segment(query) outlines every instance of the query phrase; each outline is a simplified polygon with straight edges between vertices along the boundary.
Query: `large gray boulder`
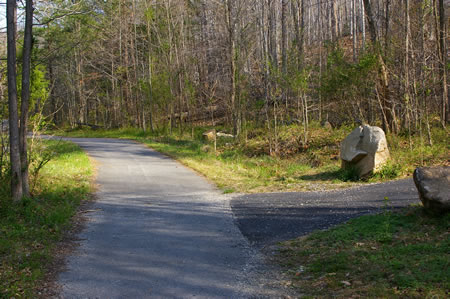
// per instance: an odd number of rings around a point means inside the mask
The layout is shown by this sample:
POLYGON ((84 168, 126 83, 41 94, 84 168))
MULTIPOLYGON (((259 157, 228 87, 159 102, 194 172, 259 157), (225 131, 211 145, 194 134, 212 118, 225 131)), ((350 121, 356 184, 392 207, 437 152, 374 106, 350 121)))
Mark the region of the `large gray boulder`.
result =
POLYGON ((414 172, 413 176, 415 184, 418 190, 419 196, 425 208, 434 212, 450 212, 450 166, 437 166, 435 167, 427 167, 417 168, 414 172))
POLYGON ((343 168, 352 167, 357 167, 359 177, 363 177, 378 170, 389 160, 390 156, 384 131, 380 127, 365 125, 364 126, 360 126, 352 131, 341 143, 340 156, 343 168))

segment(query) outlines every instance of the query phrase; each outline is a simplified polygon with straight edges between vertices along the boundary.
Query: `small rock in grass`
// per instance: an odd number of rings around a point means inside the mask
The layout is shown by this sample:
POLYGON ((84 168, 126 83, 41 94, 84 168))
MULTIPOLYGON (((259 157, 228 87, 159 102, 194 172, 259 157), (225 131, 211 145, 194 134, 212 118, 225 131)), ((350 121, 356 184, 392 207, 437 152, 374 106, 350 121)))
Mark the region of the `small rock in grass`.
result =
POLYGON ((202 134, 205 141, 214 141, 216 138, 216 130, 214 129, 206 131, 202 134))

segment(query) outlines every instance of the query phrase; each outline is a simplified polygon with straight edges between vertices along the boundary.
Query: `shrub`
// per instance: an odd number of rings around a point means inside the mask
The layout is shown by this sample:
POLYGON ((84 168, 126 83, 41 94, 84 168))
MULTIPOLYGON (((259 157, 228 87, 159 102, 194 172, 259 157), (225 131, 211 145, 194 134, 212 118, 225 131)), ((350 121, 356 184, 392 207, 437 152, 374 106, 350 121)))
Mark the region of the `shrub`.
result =
POLYGON ((383 165, 381 169, 375 173, 374 172, 373 177, 377 178, 386 179, 393 179, 399 176, 401 173, 402 168, 400 164, 396 163, 388 162, 387 164, 383 165))

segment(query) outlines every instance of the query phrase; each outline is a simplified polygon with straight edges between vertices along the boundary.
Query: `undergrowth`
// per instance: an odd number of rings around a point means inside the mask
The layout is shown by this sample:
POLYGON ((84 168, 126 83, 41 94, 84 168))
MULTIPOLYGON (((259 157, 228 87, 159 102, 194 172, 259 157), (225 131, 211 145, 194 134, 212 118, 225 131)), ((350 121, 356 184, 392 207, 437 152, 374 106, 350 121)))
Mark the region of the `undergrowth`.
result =
POLYGON ((37 297, 39 292, 43 287, 43 282, 47 274, 47 268, 51 263, 56 244, 63 238, 64 232, 70 225, 70 221, 81 201, 86 199, 91 189, 90 182, 92 171, 89 160, 82 150, 71 142, 42 141, 40 156, 33 156, 36 162, 48 160, 46 164, 41 167, 34 186, 32 198, 26 198, 15 204, 9 196, 9 182, 6 176, 2 177, 0 193, 0 297, 11 298, 30 298, 37 297), (51 158, 47 156, 51 152, 51 158))

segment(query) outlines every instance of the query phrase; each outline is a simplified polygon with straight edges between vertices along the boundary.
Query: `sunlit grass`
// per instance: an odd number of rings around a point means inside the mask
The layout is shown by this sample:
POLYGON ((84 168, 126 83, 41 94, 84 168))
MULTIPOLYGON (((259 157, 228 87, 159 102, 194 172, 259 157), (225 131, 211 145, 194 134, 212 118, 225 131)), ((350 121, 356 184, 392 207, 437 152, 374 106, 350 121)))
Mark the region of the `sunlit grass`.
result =
POLYGON ((231 192, 311 191, 342 188, 370 182, 378 182, 411 176, 415 166, 432 165, 448 163, 450 149, 446 132, 441 129, 433 129, 435 143, 432 147, 425 145, 419 136, 415 136, 411 139, 414 144, 411 151, 408 137, 402 136, 388 136, 392 160, 378 173, 364 181, 359 181, 353 172, 340 169, 339 150, 340 143, 353 128, 345 126, 334 130, 325 129, 314 123, 310 129, 310 141, 307 147, 302 147, 299 137, 303 130, 301 126, 291 126, 281 127, 279 140, 280 148, 278 155, 269 155, 267 134, 262 128, 247 132, 248 138, 239 140, 227 139, 218 139, 216 153, 212 144, 202 140, 201 135, 208 128, 195 128, 193 139, 190 133, 168 135, 146 132, 134 128, 114 130, 91 130, 87 129, 53 132, 74 137, 100 137, 123 138, 136 140, 172 157, 202 174, 222 189, 231 192))
MULTIPOLYGON (((71 218, 75 213, 80 202, 88 198, 91 187, 92 168, 87 155, 77 146, 70 142, 42 141, 42 149, 47 152, 53 152, 53 157, 41 170, 37 178, 32 198, 27 198, 19 203, 13 203, 5 191, 0 196, 0 297, 31 298, 36 297, 47 272, 47 268, 53 257, 57 242, 61 240, 70 223, 71 218)), ((2 180, 1 184, 10 184, 2 180)))

